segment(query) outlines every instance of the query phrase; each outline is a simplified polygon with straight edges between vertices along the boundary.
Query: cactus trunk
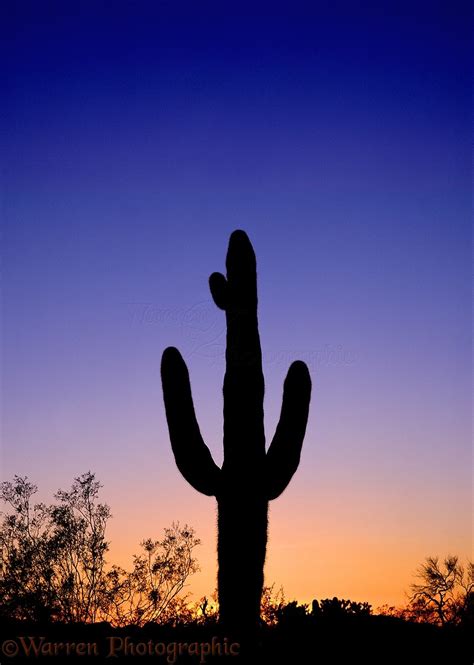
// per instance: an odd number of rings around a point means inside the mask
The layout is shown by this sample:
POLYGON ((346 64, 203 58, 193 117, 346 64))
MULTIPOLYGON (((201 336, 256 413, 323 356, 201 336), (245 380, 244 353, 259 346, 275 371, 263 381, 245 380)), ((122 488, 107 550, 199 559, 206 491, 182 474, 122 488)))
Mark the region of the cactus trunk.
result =
POLYGON ((264 397, 264 383, 257 315, 256 259, 250 242, 244 231, 236 231, 231 235, 226 263, 227 276, 214 272, 210 278, 210 289, 216 305, 225 311, 227 327, 226 370, 224 381, 224 460, 221 470, 216 466, 201 436, 194 411, 187 368, 179 352, 172 347, 165 350, 162 362, 162 378, 165 406, 172 447, 177 465, 182 474, 195 489, 218 500, 218 586, 220 619, 224 627, 235 634, 250 635, 258 626, 267 538, 267 517, 269 500, 277 498, 287 486, 298 465, 307 422, 311 389, 311 382, 307 366, 299 360, 292 364, 285 381, 281 414, 275 435, 267 452, 265 446, 263 401, 264 397))
POLYGON ((267 539, 267 523, 268 501, 257 497, 248 497, 240 504, 236 505, 235 499, 231 496, 218 497, 218 584, 219 614, 221 623, 229 633, 234 633, 239 636, 253 634, 258 624, 262 590, 264 579, 263 573, 267 539))

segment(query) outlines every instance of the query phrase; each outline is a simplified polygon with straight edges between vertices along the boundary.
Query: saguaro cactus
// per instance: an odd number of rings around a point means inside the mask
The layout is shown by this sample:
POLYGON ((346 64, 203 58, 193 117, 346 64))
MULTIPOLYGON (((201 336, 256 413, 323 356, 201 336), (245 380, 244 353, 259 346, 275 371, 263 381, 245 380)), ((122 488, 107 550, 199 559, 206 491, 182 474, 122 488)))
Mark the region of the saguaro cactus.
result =
POLYGON ((307 422, 311 390, 311 380, 306 364, 297 360, 291 365, 284 383, 282 409, 275 435, 267 452, 265 446, 263 401, 264 383, 257 315, 256 261, 252 246, 245 232, 237 229, 230 237, 226 263, 227 277, 215 272, 209 278, 210 288, 215 304, 226 313, 227 332, 226 369, 223 391, 224 399, 224 461, 221 469, 216 465, 201 435, 194 409, 186 364, 176 347, 168 347, 163 354, 161 369, 165 407, 171 443, 177 466, 186 480, 200 493, 216 497, 218 508, 218 590, 221 622, 228 630, 241 633, 252 631, 258 625, 267 539, 267 522, 268 502, 278 497, 285 489, 298 466, 307 422))

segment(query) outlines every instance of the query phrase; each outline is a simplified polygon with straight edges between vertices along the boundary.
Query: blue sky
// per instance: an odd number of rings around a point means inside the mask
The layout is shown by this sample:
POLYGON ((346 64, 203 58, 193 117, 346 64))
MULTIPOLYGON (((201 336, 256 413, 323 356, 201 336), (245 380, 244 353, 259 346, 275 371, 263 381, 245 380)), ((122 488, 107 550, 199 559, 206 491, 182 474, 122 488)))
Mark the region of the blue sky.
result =
MULTIPOLYGON (((223 344, 223 317, 211 302, 207 286, 209 273, 223 269, 228 236, 236 228, 245 228, 255 246, 259 268, 260 324, 265 366, 267 438, 275 426, 286 368, 298 356, 309 363, 314 385, 313 403, 302 465, 275 516, 276 533, 283 533, 302 504, 308 507, 307 534, 326 534, 327 557, 353 522, 347 502, 359 507, 360 526, 371 520, 375 530, 361 535, 361 553, 385 536, 400 559, 408 528, 412 546, 395 581, 399 587, 422 557, 436 548, 468 554, 471 524, 470 375, 470 40, 468 3, 406 3, 300 3, 264 5, 152 2, 9 3, 1 9, 4 101, 2 115, 2 309, 3 395, 2 474, 27 474, 49 494, 89 468, 97 472, 115 516, 114 537, 125 554, 153 521, 161 528, 179 516, 205 535, 204 563, 213 561, 213 511, 180 478, 171 456, 163 412, 159 372, 160 353, 169 344, 179 346, 189 363, 199 420, 216 458, 221 459, 223 344), (317 516, 336 510, 338 496, 345 505, 326 528, 317 516), (373 503, 380 503, 380 516, 368 518, 373 503)), ((273 577, 301 598, 307 591, 289 569, 290 554, 284 552, 269 563, 273 577)), ((311 544, 295 533, 289 535, 306 552, 311 544)), ((335 570, 328 577, 335 587, 340 581, 335 570)), ((385 597, 396 597, 395 589, 384 589, 385 597)))

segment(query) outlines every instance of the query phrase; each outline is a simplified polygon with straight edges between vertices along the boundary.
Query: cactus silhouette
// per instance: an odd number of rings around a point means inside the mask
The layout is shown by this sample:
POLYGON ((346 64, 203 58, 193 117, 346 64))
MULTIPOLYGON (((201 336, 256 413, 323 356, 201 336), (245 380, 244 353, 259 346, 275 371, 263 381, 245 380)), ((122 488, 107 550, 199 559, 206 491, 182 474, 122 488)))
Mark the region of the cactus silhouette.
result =
POLYGON ((165 408, 172 448, 177 465, 184 478, 200 493, 216 497, 218 508, 218 592, 221 624, 235 634, 251 634, 258 625, 267 539, 267 524, 268 502, 278 497, 285 489, 298 466, 307 422, 311 390, 311 380, 306 364, 297 360, 291 365, 284 383, 281 413, 275 434, 267 453, 265 445, 263 399, 264 383, 257 314, 256 258, 246 232, 238 230, 231 233, 226 262, 227 277, 219 273, 213 273, 208 281, 215 304, 226 313, 227 329, 226 366, 223 390, 224 400, 224 461, 221 469, 216 465, 201 435, 194 409, 187 367, 178 350, 171 346, 163 352, 161 371, 165 408))

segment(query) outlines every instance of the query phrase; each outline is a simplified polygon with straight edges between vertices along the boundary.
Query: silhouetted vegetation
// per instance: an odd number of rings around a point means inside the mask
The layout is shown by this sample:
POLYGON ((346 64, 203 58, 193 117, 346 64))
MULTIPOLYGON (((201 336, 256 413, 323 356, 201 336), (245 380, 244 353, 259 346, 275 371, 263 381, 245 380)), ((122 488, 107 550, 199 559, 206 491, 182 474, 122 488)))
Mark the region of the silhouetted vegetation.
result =
POLYGON ((460 562, 458 557, 449 555, 440 562, 439 557, 430 556, 426 558, 424 563, 418 568, 417 577, 418 581, 411 585, 411 594, 407 606, 399 608, 384 606, 379 611, 385 615, 397 617, 409 621, 444 626, 465 625, 474 629, 474 562, 468 561, 465 567, 460 562))
POLYGON ((187 580, 199 568, 192 552, 199 542, 192 529, 175 524, 164 530, 164 538, 160 540, 147 539, 141 543, 142 552, 134 556, 132 569, 127 571, 117 565, 108 565, 105 556, 110 546, 105 538, 106 526, 111 515, 109 506, 98 502, 100 484, 90 472, 75 479, 70 491, 59 490, 55 495, 58 503, 47 506, 42 503, 32 504, 32 498, 38 488, 25 477, 15 476, 13 482, 3 482, 0 487, 0 497, 10 508, 10 512, 3 515, 0 531, 1 564, 0 573, 0 613, 11 618, 36 621, 93 622, 106 620, 115 625, 141 625, 150 620, 170 620, 187 610, 187 598, 180 595, 187 580))
POLYGON ((216 497, 218 506, 218 588, 221 622, 227 629, 240 635, 252 634, 258 625, 263 583, 263 570, 266 552, 268 502, 281 495, 298 467, 307 422, 311 390, 311 380, 307 366, 299 360, 292 364, 285 379, 280 420, 269 449, 265 452, 264 414, 263 410, 264 382, 257 313, 257 283, 256 260, 252 245, 245 232, 238 230, 231 234, 226 261, 227 276, 214 272, 209 279, 211 293, 216 305, 225 312, 227 325, 226 370, 224 381, 224 460, 221 470, 214 462, 200 432, 194 409, 187 367, 178 350, 173 347, 167 348, 163 355, 161 371, 165 406, 172 448, 178 468, 186 480, 199 492, 216 497))
POLYGON ((352 662, 377 663, 472 663, 473 595, 473 565, 462 566, 457 557, 430 557, 421 565, 407 608, 383 608, 376 614, 368 603, 336 598, 317 599, 310 604, 287 601, 282 588, 263 587, 260 610, 261 618, 252 651, 231 657, 223 651, 231 643, 225 628, 219 622, 219 605, 217 593, 193 603, 182 593, 185 583, 198 568, 193 552, 199 542, 192 529, 174 524, 165 531, 162 540, 144 540, 140 554, 135 555, 131 572, 110 564, 104 558, 110 547, 105 535, 111 509, 98 501, 100 485, 91 472, 75 479, 69 491, 57 491, 53 505, 31 502, 37 488, 26 478, 16 476, 13 481, 1 483, 1 497, 11 510, 3 515, 0 529, 1 561, 0 590, 0 646, 15 644, 19 649, 14 661, 33 658, 38 649, 46 657, 55 649, 61 649, 72 643, 72 659, 77 644, 92 643, 96 651, 94 662, 107 661, 112 645, 128 661, 141 658, 149 644, 169 651, 158 657, 156 652, 149 654, 157 662, 237 662, 282 663, 305 662, 343 663, 352 662), (209 649, 212 644, 220 645, 221 655, 199 654, 198 649, 209 649), (189 645, 194 656, 175 652, 179 644, 189 645))
POLYGON ((238 655, 230 657, 224 653, 224 647, 233 643, 214 616, 196 615, 184 620, 148 622, 139 627, 131 625, 117 628, 107 623, 18 622, 5 617, 0 627, 0 645, 7 641, 19 646, 15 662, 23 658, 30 661, 35 649, 43 648, 42 656, 54 655, 51 651, 73 644, 72 658, 77 644, 92 644, 95 650, 94 662, 110 662, 111 650, 115 657, 124 657, 129 662, 147 655, 156 663, 209 663, 216 662, 235 663, 326 663, 335 664, 358 663, 371 664, 388 663, 410 665, 421 663, 471 665, 474 652, 472 645, 472 632, 461 626, 439 626, 427 623, 415 623, 394 617, 373 614, 366 603, 331 598, 313 602, 311 607, 292 601, 274 609, 276 618, 271 624, 262 623, 251 651, 242 652, 239 647, 238 655), (211 647, 215 642, 220 650, 212 656, 211 647), (30 649, 30 657, 25 657, 25 648, 30 649), (178 650, 182 645, 185 651, 180 655, 178 650), (199 649, 207 649, 200 654, 199 649))

